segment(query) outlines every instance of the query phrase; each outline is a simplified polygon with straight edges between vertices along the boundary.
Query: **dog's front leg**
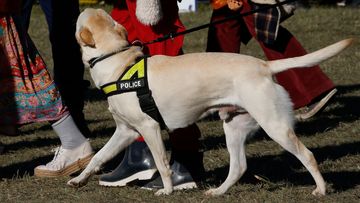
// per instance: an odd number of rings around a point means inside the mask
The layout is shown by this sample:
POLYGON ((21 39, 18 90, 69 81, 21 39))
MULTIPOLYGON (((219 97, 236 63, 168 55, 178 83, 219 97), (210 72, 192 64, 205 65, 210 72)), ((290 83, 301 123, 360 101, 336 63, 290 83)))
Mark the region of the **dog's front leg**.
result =
POLYGON ((108 161, 114 157, 120 152, 137 138, 139 134, 135 131, 129 128, 122 124, 118 124, 115 132, 108 142, 104 146, 99 152, 97 152, 88 165, 80 175, 70 180, 67 184, 73 186, 78 187, 83 186, 87 183, 89 178, 95 173, 100 170, 101 166, 108 161))
POLYGON ((143 125, 141 130, 140 128, 139 130, 142 135, 143 135, 144 139, 150 150, 153 156, 156 165, 161 177, 163 182, 164 188, 159 190, 154 194, 158 195, 169 194, 173 191, 173 187, 171 179, 171 172, 168 159, 167 158, 165 149, 161 136, 161 132, 159 124, 154 122, 149 125, 143 125))

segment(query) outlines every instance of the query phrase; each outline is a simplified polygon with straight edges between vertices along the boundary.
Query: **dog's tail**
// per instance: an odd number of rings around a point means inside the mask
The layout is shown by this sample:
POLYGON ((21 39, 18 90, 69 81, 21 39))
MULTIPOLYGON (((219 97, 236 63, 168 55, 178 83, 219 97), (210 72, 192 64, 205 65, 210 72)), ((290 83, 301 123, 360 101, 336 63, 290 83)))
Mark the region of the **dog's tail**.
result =
POLYGON ((267 63, 268 67, 271 71, 274 74, 287 70, 287 69, 303 67, 311 67, 320 63, 325 60, 330 58, 334 56, 350 45, 351 45, 354 40, 355 39, 349 38, 328 46, 319 50, 302 56, 284 59, 269 61, 267 63))

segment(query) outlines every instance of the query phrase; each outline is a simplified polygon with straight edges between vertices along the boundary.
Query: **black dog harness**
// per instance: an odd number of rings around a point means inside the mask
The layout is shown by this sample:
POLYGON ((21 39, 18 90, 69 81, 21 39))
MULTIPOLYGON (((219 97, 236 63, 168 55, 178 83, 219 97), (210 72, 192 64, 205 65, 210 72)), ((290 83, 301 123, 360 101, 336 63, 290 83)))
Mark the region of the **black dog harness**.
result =
POLYGON ((105 84, 101 88, 107 97, 115 95, 129 92, 136 91, 142 111, 147 114, 155 120, 160 124, 161 129, 166 129, 166 125, 160 113, 152 96, 151 90, 149 89, 147 77, 147 56, 139 58, 135 64, 128 67, 126 69, 117 81, 105 84))

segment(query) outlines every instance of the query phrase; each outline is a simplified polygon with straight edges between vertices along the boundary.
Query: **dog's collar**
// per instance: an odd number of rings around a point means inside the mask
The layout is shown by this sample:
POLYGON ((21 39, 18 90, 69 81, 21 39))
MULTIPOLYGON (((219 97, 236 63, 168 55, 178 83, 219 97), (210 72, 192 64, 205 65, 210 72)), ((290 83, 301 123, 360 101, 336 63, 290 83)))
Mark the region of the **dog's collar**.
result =
POLYGON ((116 54, 124 51, 129 49, 132 46, 127 46, 122 48, 107 54, 106 54, 96 57, 91 58, 88 62, 91 69, 92 68, 93 68, 97 62, 99 62, 103 60, 116 54))

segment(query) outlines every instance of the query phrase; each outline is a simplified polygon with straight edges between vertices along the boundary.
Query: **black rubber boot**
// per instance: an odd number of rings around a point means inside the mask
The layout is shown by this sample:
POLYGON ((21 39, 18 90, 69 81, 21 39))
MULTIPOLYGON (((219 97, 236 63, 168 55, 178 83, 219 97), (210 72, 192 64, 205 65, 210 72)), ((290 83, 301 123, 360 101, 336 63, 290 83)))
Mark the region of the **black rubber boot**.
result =
POLYGON ((199 182, 203 179, 205 172, 205 170, 203 164, 203 152, 187 152, 183 151, 181 152, 177 151, 173 151, 171 156, 170 163, 175 162, 177 162, 187 169, 193 178, 195 182, 199 182))
POLYGON ((132 144, 126 149, 124 157, 122 161, 112 172, 100 176, 99 184, 105 186, 125 186, 126 184, 135 180, 148 180, 152 178, 157 171, 156 166, 150 151, 145 142, 139 142, 137 141, 132 144))
MULTIPOLYGON (((174 190, 179 190, 197 188, 196 182, 201 181, 204 175, 205 171, 203 164, 203 152, 185 152, 173 151, 171 157, 171 161, 170 159, 172 174, 171 178, 172 180, 174 190)), ((159 189, 163 188, 162 180, 159 173, 156 173, 152 181, 142 186, 143 189, 148 189, 150 190, 155 189, 159 189)))
MULTIPOLYGON (((191 175, 187 169, 182 165, 176 161, 174 161, 174 162, 171 166, 172 173, 171 177, 173 185, 173 189, 176 190, 181 190, 188 189, 197 188, 197 186, 191 175)), ((163 187, 163 183, 161 177, 159 173, 156 173, 156 175, 154 179, 140 188, 145 189, 151 190, 155 189, 162 189, 163 187)))

